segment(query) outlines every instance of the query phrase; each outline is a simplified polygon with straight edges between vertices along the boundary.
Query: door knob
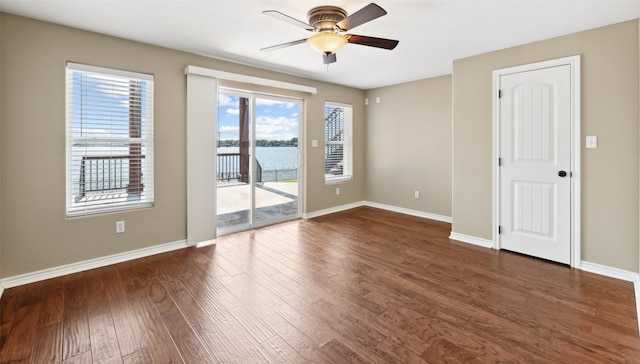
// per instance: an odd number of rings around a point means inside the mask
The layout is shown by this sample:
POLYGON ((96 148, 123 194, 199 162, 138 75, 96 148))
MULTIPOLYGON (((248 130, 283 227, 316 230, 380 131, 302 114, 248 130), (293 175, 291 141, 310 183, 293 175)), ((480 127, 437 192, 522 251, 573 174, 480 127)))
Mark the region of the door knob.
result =
POLYGON ((567 172, 563 171, 559 171, 558 174, 559 175, 557 176, 564 177, 567 175, 567 172))

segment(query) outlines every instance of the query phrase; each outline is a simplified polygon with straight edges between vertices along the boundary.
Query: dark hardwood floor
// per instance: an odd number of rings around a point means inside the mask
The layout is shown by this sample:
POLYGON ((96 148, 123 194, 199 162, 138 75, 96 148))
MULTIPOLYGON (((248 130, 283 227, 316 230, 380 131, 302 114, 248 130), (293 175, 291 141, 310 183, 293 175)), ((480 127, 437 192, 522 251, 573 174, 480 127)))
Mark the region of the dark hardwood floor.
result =
POLYGON ((365 207, 313 219, 294 221, 219 238, 216 245, 181 250, 5 290, 1 299, 1 363, 310 363, 640 363, 640 342, 632 283, 612 279, 512 253, 481 248, 448 239, 451 225, 365 207))

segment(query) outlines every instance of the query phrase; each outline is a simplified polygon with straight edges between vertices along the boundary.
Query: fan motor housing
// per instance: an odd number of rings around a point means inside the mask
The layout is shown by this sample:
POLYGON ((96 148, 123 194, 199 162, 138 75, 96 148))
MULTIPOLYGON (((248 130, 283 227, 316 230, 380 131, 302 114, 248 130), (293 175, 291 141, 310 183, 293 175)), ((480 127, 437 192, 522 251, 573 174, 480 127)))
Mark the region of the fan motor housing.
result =
POLYGON ((334 25, 339 22, 346 18, 347 14, 344 10, 338 7, 332 6, 322 6, 311 9, 308 14, 309 25, 311 25, 317 32, 321 32, 334 31, 334 25))

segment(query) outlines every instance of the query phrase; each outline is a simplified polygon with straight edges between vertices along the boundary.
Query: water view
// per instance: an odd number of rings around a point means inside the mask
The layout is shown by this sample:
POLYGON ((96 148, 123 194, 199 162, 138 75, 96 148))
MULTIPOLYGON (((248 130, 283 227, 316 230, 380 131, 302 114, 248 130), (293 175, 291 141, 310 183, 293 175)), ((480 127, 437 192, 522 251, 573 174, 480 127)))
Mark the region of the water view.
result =
MULTIPOLYGON (((298 151, 298 147, 256 147, 256 157, 259 164, 262 169, 262 181, 275 181, 297 179, 298 151)), ((217 149, 217 153, 239 153, 239 148, 235 147, 221 147, 217 149)), ((217 167, 220 171, 220 166, 217 167)))

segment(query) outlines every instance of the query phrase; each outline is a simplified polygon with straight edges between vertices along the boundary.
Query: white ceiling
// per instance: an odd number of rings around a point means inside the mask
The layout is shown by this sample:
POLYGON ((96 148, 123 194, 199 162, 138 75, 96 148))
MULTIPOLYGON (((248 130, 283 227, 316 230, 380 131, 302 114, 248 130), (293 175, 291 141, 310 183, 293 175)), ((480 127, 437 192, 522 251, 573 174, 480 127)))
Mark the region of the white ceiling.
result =
POLYGON ((307 23, 307 12, 315 6, 332 5, 341 7, 351 14, 372 1, 322 0, 120 0, 0 0, 0 11, 43 20, 133 40, 283 72, 313 79, 365 89, 378 87, 452 73, 452 60, 628 20, 640 18, 640 0, 601 0, 597 1, 553 0, 520 1, 516 0, 489 1, 427 0, 375 0, 388 14, 358 27, 349 33, 400 40, 398 47, 392 51, 351 44, 347 44, 337 55, 338 61, 328 67, 322 63, 322 56, 303 44, 270 52, 259 51, 265 47, 309 37, 309 32, 263 14, 264 10, 276 10, 307 23))

